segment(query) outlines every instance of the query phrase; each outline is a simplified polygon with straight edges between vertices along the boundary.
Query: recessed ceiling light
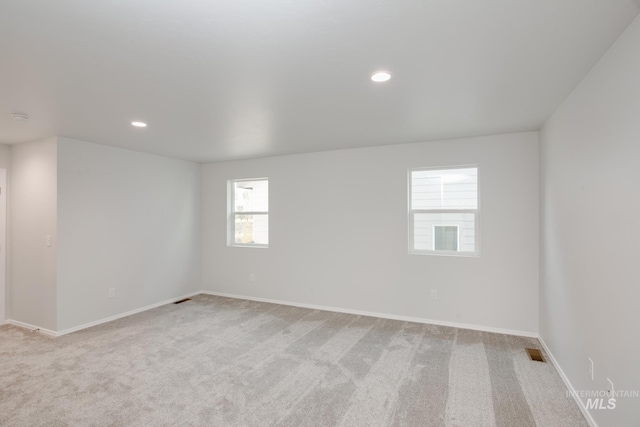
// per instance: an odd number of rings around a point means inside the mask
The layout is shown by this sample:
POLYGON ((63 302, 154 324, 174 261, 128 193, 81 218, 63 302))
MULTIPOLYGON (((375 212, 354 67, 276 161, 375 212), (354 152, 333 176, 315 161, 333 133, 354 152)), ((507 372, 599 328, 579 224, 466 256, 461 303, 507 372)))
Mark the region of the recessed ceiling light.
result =
POLYGON ((147 126, 147 124, 143 122, 135 121, 131 122, 131 124, 132 126, 139 127, 143 128, 147 126))
POLYGON ((384 82, 388 81, 391 77, 391 74, 387 72, 381 71, 380 71, 371 75, 371 80, 375 82, 384 82))
POLYGON ((14 121, 19 122, 24 122, 28 121, 29 117, 27 114, 19 113, 14 113, 10 114, 10 116, 14 121))

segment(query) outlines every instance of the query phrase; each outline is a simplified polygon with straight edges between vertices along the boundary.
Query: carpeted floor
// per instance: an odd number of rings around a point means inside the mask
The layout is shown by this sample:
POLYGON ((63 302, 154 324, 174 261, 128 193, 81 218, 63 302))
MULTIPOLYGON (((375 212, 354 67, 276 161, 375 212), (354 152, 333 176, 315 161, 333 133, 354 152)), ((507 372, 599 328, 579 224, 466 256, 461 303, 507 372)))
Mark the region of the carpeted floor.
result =
POLYGON ((524 347, 540 347, 537 340, 496 334, 328 312, 278 305, 202 295, 178 306, 172 304, 58 338, 52 338, 11 326, 0 326, 0 426, 340 426, 436 426, 559 427, 588 426, 551 363, 532 362, 525 353, 524 347))

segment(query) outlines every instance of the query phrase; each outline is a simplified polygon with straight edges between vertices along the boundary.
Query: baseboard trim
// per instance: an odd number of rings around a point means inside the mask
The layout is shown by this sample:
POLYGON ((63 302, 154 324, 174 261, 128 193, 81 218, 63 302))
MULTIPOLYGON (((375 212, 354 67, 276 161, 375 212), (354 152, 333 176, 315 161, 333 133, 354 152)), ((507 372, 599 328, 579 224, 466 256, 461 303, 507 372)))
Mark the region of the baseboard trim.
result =
POLYGON ((32 330, 32 331, 41 333, 48 336, 57 337, 95 326, 139 313, 168 304, 178 301, 185 298, 189 298, 202 293, 201 291, 197 291, 191 293, 173 298, 137 309, 126 312, 105 318, 60 331, 53 331, 11 319, 6 321, 6 323, 16 326, 32 330))
MULTIPOLYGON (((200 294, 205 294, 223 297, 269 303, 326 311, 403 321, 473 330, 532 338, 539 338, 538 333, 515 330, 452 322, 398 315, 318 305, 255 297, 204 290, 194 292, 140 308, 56 332, 26 323, 8 319, 6 323, 36 331, 52 337, 57 337, 112 321, 152 309, 200 294)), ((562 371, 554 363, 560 372, 562 371)))
POLYGON ((53 331, 26 323, 10 319, 4 323, 18 327, 31 330, 33 332, 37 332, 50 337, 57 337, 57 332, 53 331))
POLYGON ((277 304, 341 313, 359 315, 393 320, 452 327, 471 330, 534 338, 539 338, 537 333, 475 325, 444 321, 405 316, 382 313, 348 309, 286 301, 232 294, 204 290, 200 293, 211 295, 230 298, 277 304))
POLYGON ((564 372, 548 347, 541 336, 539 336, 538 339, 550 360, 571 394, 573 397, 582 413, 591 427, 599 427, 595 421, 578 395, 575 389, 564 372))
POLYGON ((67 329, 57 332, 55 336, 60 336, 64 335, 112 321, 152 309, 181 300, 182 299, 191 297, 202 293, 201 291, 197 291, 191 293, 173 298, 157 303, 112 316, 67 329))

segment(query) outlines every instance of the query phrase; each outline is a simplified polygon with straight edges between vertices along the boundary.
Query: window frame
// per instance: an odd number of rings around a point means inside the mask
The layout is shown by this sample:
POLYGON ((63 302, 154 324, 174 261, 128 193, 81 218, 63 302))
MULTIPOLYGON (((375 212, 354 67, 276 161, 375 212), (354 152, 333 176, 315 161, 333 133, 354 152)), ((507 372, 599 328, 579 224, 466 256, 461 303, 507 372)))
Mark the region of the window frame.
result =
MULTIPOLYGON (((429 255, 444 256, 467 257, 480 257, 480 252, 481 230, 480 224, 481 212, 481 167, 477 164, 468 164, 464 165, 423 167, 417 167, 409 168, 407 174, 408 183, 407 187, 408 215, 408 253, 412 255, 429 255), (432 170, 447 170, 468 169, 474 167, 477 171, 477 209, 458 209, 454 208, 440 209, 412 209, 412 172, 432 170), (474 251, 472 252, 437 250, 415 249, 414 244, 414 221, 415 214, 474 214, 474 251)), ((458 248, 460 248, 460 233, 458 233, 458 248)))
MULTIPOLYGON (((255 243, 236 243, 235 238, 236 227, 236 222, 235 220, 237 215, 254 215, 252 216, 265 215, 267 218, 267 225, 269 222, 269 207, 267 211, 247 211, 239 212, 235 211, 235 184, 240 182, 259 181, 266 181, 269 183, 269 177, 261 177, 259 178, 253 178, 233 179, 227 180, 227 192, 228 196, 227 203, 227 247, 234 247, 262 248, 265 249, 269 247, 269 243, 265 244, 255 243)), ((267 206, 269 206, 269 194, 267 197, 267 206)), ((267 240, 270 241, 269 233, 267 240)))

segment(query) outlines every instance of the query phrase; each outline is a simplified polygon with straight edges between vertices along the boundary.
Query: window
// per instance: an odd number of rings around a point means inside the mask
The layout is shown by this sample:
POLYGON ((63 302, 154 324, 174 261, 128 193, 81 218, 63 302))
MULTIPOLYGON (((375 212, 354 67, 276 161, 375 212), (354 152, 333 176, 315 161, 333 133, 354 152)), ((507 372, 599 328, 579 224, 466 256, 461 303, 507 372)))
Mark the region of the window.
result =
POLYGON ((234 180, 228 182, 229 202, 229 216, 228 221, 229 233, 228 244, 232 246, 244 246, 267 247, 269 238, 268 221, 268 178, 263 178, 244 180, 234 180))
POLYGON ((409 174, 409 252, 416 254, 479 255, 479 215, 478 168, 474 166, 459 167, 430 169, 410 169, 409 174))

